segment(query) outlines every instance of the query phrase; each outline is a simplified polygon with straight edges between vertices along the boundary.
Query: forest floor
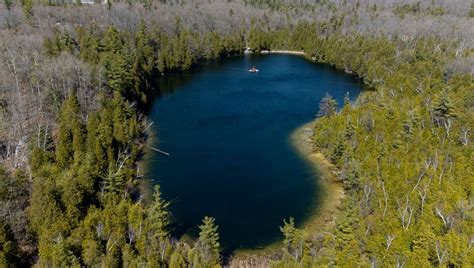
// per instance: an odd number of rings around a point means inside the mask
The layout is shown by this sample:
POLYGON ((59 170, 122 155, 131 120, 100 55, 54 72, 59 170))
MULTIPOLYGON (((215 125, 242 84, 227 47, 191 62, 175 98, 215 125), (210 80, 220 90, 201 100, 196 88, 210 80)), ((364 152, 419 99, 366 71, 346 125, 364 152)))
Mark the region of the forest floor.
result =
MULTIPOLYGON (((319 188, 319 197, 315 200, 314 209, 309 218, 304 222, 302 226, 306 235, 319 235, 329 230, 334 226, 336 213, 340 208, 341 202, 345 195, 342 182, 337 180, 337 170, 322 153, 313 151, 313 130, 314 120, 297 128, 289 137, 291 143, 297 151, 310 165, 314 170, 319 188)), ((281 252, 283 245, 281 241, 273 243, 260 249, 250 249, 236 250, 230 260, 227 266, 234 267, 266 267, 270 259, 277 259, 281 252)))

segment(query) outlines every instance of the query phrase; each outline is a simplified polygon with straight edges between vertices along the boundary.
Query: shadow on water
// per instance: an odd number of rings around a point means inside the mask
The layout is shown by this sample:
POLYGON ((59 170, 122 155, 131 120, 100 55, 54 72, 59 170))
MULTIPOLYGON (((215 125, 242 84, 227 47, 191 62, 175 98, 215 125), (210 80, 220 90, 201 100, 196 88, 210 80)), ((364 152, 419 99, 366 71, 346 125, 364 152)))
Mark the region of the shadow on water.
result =
POLYGON ((218 225, 224 254, 229 254, 238 249, 257 249, 282 239, 279 227, 286 218, 293 217, 299 226, 316 211, 321 194, 314 169, 296 153, 288 139, 293 130, 314 118, 320 100, 327 91, 341 104, 346 92, 351 92, 350 99, 355 99, 362 88, 361 81, 325 65, 313 64, 301 57, 286 55, 254 55, 227 58, 219 62, 207 62, 188 72, 173 73, 157 77, 156 86, 160 93, 155 99, 148 112, 148 117, 155 123, 151 130, 158 139, 150 139, 150 145, 170 153, 169 156, 149 152, 145 157, 146 176, 154 183, 160 183, 164 198, 172 202, 171 209, 175 220, 172 227, 174 237, 198 237, 198 226, 205 215, 215 217, 218 225), (254 65, 261 70, 253 75, 246 70, 254 65))

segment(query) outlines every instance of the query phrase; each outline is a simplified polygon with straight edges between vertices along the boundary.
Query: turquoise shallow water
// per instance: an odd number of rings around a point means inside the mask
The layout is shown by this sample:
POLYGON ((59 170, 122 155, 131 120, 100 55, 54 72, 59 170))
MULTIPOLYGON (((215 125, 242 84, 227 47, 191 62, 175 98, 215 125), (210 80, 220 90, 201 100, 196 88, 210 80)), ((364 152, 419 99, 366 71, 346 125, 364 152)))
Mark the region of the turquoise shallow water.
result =
POLYGON ((286 55, 252 55, 228 58, 221 61, 203 64, 191 72, 167 75, 157 81, 161 95, 155 99, 148 116, 154 123, 152 130, 158 138, 152 141, 150 145, 170 153, 169 157, 152 151, 146 154, 147 177, 161 185, 164 197, 172 202, 171 210, 174 217, 173 231, 178 235, 185 233, 196 236, 198 231, 196 227, 205 215, 215 217, 219 228, 222 246, 227 249, 260 247, 282 238, 279 228, 284 218, 293 217, 301 224, 313 211, 320 195, 319 187, 313 171, 291 146, 289 139, 291 132, 301 125, 312 120, 317 112, 319 102, 327 91, 342 104, 344 93, 349 92, 352 100, 357 97, 363 87, 359 80, 325 65, 314 64, 301 57, 286 55), (257 73, 250 73, 246 70, 254 65, 261 70, 257 73))

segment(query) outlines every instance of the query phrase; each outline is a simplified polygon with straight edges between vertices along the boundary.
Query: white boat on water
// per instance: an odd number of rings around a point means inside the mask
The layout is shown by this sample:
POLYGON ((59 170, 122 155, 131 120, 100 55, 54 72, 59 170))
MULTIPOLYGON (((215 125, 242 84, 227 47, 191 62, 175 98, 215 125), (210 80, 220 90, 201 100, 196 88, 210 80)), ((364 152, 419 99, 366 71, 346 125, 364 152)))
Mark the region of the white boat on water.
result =
POLYGON ((248 71, 251 73, 256 73, 260 71, 254 67, 250 68, 248 71))

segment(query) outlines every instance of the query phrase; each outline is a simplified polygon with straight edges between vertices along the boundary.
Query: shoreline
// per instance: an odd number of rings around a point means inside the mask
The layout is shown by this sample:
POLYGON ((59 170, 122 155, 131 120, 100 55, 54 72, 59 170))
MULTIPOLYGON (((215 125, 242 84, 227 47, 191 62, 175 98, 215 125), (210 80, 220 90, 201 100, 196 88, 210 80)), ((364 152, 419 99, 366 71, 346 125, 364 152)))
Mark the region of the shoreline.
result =
MULTIPOLYGON (((291 144, 297 152, 308 164, 313 170, 316 176, 316 181, 319 185, 321 190, 321 195, 314 207, 308 218, 300 227, 306 236, 315 236, 331 229, 335 224, 335 216, 339 210, 341 202, 345 195, 343 185, 337 178, 337 170, 326 158, 322 153, 313 151, 313 140, 312 142, 314 120, 299 127, 292 132, 289 138, 291 144)), ((242 267, 242 265, 263 261, 269 264, 268 260, 273 259, 280 254, 280 250, 282 246, 282 241, 278 241, 258 249, 246 249, 236 250, 230 260, 229 267, 242 267)))
POLYGON ((345 195, 343 184, 337 178, 337 170, 323 154, 313 150, 313 139, 312 141, 314 121, 312 121, 297 128, 290 136, 291 142, 293 146, 301 156, 306 160, 317 176, 317 183, 320 185, 322 194, 311 215, 302 226, 305 231, 313 234, 332 227, 335 222, 335 212, 339 210, 341 202, 345 195))
POLYGON ((272 50, 267 53, 274 54, 284 54, 297 55, 304 56, 306 55, 304 51, 300 51, 284 50, 272 50))

